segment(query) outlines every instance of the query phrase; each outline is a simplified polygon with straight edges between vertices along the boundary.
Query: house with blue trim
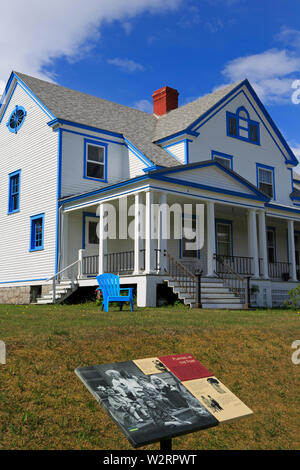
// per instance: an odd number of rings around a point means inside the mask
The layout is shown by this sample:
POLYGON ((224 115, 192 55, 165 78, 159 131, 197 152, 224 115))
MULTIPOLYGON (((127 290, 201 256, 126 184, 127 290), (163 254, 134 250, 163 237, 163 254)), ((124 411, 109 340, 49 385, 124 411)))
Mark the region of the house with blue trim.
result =
MULTIPOLYGON (((96 286, 96 275, 107 272, 118 273, 123 286, 136 286, 138 306, 156 306, 159 286, 167 286, 190 307, 200 305, 207 308, 234 308, 281 305, 300 277, 300 183, 292 170, 299 163, 283 136, 255 92, 248 80, 242 80, 178 108, 178 91, 166 86, 153 93, 153 115, 16 72, 12 72, 1 100, 0 117, 0 141, 1 149, 0 174, 0 303, 44 303, 61 302, 76 290, 86 286, 96 286), (164 235, 175 223, 169 210, 173 206, 199 205, 203 208, 201 228, 204 242, 198 249, 191 249, 188 238, 164 235), (107 203, 116 211, 116 227, 107 224, 107 203), (118 232, 118 237, 107 238, 106 233, 118 232), (119 216, 126 214, 125 224, 119 216)), ((197 227, 197 215, 193 215, 191 225, 197 227)))

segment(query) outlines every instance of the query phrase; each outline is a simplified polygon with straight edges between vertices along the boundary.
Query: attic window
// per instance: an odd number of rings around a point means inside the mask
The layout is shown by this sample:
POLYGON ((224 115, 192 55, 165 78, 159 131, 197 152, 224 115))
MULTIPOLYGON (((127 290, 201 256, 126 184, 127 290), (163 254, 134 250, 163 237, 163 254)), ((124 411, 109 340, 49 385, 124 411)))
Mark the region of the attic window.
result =
POLYGON ((85 141, 84 164, 84 178, 104 181, 106 182, 107 164, 107 144, 103 143, 99 143, 95 141, 91 141, 86 139, 85 141))
POLYGON ((27 114, 25 109, 21 106, 16 106, 12 113, 11 114, 8 121, 6 125, 8 126, 9 131, 16 134, 22 125, 27 114))
POLYGON ((255 121, 251 120, 248 112, 245 107, 241 107, 237 109, 236 113, 227 112, 227 135, 229 136, 255 144, 260 145, 259 132, 259 123, 255 121))

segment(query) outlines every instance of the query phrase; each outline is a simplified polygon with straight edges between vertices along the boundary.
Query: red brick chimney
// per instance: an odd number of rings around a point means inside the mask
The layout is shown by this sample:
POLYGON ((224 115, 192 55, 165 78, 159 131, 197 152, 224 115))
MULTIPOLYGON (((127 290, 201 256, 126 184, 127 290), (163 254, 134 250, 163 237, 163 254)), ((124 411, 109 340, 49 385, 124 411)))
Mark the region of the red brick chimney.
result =
POLYGON ((155 91, 152 96, 153 98, 153 113, 158 116, 161 116, 174 109, 178 108, 178 98, 179 94, 177 90, 166 86, 160 89, 155 91))

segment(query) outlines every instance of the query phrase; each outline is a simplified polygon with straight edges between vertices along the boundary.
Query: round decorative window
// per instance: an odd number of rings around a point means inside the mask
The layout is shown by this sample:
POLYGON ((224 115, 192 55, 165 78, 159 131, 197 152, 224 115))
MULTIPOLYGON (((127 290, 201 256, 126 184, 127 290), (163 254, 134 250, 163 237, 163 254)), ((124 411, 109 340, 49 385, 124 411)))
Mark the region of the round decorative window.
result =
POLYGON ((8 124, 6 124, 10 132, 17 133, 24 121, 26 114, 27 114, 25 110, 22 106, 16 106, 14 110, 11 114, 7 123, 8 124))

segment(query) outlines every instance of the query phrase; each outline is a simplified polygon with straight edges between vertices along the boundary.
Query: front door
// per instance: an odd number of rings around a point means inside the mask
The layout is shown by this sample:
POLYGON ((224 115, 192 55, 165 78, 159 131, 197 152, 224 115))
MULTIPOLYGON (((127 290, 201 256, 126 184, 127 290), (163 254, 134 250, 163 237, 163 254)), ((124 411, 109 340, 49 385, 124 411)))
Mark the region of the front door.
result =
POLYGON ((87 256, 91 256, 98 255, 99 253, 99 239, 97 233, 97 227, 99 219, 98 217, 94 216, 87 216, 85 219, 85 248, 86 252, 85 255, 87 256))

